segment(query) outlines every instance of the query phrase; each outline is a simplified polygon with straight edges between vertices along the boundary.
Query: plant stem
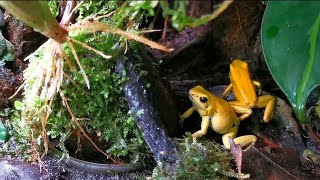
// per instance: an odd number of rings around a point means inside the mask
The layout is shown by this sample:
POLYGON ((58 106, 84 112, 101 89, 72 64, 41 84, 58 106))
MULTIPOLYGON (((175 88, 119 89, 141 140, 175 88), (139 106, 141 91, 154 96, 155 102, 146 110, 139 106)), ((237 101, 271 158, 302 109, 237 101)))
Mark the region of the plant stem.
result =
POLYGON ((60 43, 66 42, 67 36, 67 30, 60 26, 55 17, 51 13, 48 6, 46 1, 0 1, 0 5, 13 15, 19 19, 23 22, 32 27, 36 31, 41 33, 49 38, 51 38, 60 43))

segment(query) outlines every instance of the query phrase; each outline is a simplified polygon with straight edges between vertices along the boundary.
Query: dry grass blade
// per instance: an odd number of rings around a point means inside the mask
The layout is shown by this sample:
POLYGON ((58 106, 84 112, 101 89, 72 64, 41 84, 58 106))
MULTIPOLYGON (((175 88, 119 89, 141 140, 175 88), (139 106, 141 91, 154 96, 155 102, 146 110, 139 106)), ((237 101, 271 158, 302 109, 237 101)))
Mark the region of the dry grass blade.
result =
POLYGON ((131 39, 140 42, 149 46, 152 48, 162 50, 168 52, 173 51, 173 48, 168 48, 164 46, 150 40, 144 37, 136 35, 136 34, 129 32, 121 30, 122 29, 114 28, 110 27, 108 24, 93 20, 88 20, 73 25, 68 29, 71 30, 81 30, 91 32, 96 32, 100 31, 110 33, 117 34, 124 37, 128 39, 131 39))

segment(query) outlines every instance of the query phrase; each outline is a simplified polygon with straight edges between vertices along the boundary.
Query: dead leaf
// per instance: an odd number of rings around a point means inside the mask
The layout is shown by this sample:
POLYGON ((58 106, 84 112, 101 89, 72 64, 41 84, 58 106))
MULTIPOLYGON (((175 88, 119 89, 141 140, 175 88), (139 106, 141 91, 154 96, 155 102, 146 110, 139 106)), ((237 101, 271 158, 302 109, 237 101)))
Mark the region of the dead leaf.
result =
POLYGON ((230 148, 231 154, 233 155, 235 160, 236 160, 237 167, 238 169, 238 173, 239 175, 243 173, 241 173, 242 155, 242 149, 240 145, 239 144, 235 144, 232 138, 230 137, 229 136, 230 148))

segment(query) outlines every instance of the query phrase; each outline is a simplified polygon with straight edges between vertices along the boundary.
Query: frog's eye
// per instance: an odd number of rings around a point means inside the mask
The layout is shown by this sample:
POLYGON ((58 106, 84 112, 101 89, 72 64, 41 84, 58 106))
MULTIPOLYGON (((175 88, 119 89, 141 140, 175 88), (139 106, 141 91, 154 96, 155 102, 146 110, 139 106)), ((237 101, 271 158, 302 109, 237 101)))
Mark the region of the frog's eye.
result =
POLYGON ((205 97, 201 97, 199 98, 200 102, 205 103, 209 100, 205 97))

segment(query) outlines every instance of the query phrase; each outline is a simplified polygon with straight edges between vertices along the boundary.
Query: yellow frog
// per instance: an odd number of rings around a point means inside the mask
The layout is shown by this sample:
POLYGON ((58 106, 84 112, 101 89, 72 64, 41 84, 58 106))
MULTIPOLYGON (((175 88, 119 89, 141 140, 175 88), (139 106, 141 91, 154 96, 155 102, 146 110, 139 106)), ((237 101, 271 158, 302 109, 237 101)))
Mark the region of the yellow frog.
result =
MULTIPOLYGON (((236 138, 237 133, 241 118, 237 116, 234 110, 228 102, 223 99, 218 97, 207 91, 201 86, 199 85, 189 90, 189 98, 192 102, 192 107, 190 108, 180 116, 181 121, 179 122, 181 123, 195 111, 197 111, 202 118, 201 129, 191 135, 195 138, 200 137, 206 134, 209 126, 216 132, 220 134, 223 134, 222 141, 224 145, 227 149, 230 149, 229 136, 234 140, 235 144, 238 144, 242 147, 246 147, 255 143, 257 139, 255 135, 249 135, 241 136, 236 138)), ((252 112, 251 108, 242 107, 242 111, 246 110, 252 112)))
MULTIPOLYGON (((257 97, 255 86, 258 88, 258 95, 262 94, 261 93, 261 86, 260 82, 252 80, 250 75, 248 66, 247 62, 241 60, 235 59, 230 65, 230 80, 231 82, 224 92, 223 95, 225 98, 232 90, 236 100, 229 102, 233 108, 241 109, 242 107, 255 108, 265 108, 263 119, 264 122, 268 122, 272 119, 275 105, 276 105, 276 98, 270 95, 265 95, 257 97)), ((240 117, 243 119, 249 117, 252 113, 245 113, 240 117)))

